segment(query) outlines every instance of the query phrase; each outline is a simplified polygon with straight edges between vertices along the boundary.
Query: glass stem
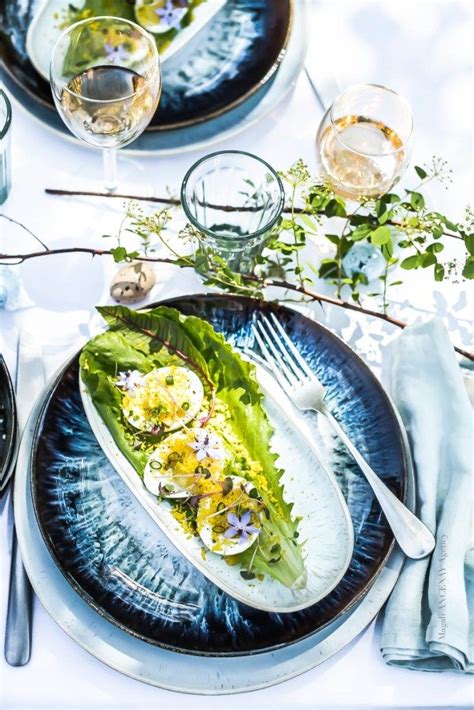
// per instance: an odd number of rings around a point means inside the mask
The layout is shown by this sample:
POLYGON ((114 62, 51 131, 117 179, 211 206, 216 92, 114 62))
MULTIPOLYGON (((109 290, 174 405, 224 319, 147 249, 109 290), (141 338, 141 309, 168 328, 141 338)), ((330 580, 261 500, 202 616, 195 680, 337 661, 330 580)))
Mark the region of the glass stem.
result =
POLYGON ((108 148, 103 150, 103 165, 105 189, 106 193, 112 193, 116 191, 117 187, 117 165, 116 148, 108 148))

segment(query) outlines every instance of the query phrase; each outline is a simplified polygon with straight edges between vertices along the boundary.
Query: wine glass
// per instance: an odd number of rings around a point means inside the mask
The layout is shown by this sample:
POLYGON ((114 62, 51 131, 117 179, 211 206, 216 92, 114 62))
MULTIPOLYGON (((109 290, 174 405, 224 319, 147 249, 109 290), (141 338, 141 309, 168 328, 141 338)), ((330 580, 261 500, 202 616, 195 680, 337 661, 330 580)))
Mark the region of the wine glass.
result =
POLYGON ((320 172, 328 181, 335 192, 346 198, 358 200, 362 197, 378 197, 388 192, 400 179, 408 164, 413 142, 413 119, 408 102, 394 91, 383 86, 372 84, 361 84, 349 88, 338 96, 324 116, 317 132, 316 149, 320 172))
POLYGON ((89 144, 102 148, 105 185, 106 192, 113 193, 117 188, 116 149, 130 143, 142 133, 155 113, 161 93, 161 75, 158 51, 153 36, 133 22, 115 17, 102 16, 87 19, 74 24, 62 33, 55 44, 50 65, 50 81, 55 104, 64 122, 75 136, 89 144))

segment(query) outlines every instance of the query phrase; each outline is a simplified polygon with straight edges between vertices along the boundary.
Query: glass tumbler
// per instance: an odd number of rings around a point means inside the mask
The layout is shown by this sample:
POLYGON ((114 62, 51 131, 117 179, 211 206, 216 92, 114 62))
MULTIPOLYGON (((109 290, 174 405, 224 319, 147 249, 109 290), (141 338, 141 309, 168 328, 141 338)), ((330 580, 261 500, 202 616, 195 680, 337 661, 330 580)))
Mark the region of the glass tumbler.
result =
POLYGON ((230 150, 210 154, 195 163, 186 174, 181 187, 181 202, 186 215, 192 225, 203 234, 201 248, 206 252, 213 252, 223 258, 234 272, 251 273, 256 263, 256 259, 263 249, 270 230, 281 216, 285 201, 285 194, 282 182, 273 168, 262 159, 247 152, 230 150))
POLYGON ((12 111, 10 102, 5 92, 0 88, 0 204, 3 204, 7 199, 11 186, 10 146, 11 123, 12 111))

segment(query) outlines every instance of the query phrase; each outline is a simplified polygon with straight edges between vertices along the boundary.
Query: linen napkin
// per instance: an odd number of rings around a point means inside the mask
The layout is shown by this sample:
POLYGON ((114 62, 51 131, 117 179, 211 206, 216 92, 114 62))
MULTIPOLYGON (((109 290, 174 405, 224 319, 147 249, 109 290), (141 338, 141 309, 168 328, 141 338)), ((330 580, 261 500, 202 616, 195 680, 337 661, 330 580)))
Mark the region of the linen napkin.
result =
POLYGON ((381 647, 383 658, 390 664, 418 670, 474 673, 474 557, 473 524, 474 515, 473 444, 473 414, 454 351, 445 327, 438 318, 407 328, 395 341, 392 352, 392 394, 406 427, 412 449, 417 489, 417 514, 436 536, 436 546, 431 556, 421 560, 407 560, 386 608, 382 632, 381 647))

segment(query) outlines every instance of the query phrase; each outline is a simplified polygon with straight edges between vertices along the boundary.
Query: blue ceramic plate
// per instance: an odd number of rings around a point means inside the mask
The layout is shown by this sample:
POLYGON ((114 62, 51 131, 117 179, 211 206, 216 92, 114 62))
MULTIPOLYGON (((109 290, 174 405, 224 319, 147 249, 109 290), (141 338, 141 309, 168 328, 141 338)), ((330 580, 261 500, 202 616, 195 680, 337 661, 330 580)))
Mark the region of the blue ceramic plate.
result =
MULTIPOLYGON (((220 115, 200 123, 166 131, 146 131, 136 140, 124 149, 129 153, 135 153, 141 155, 172 154, 189 150, 208 150, 210 145, 234 135, 257 122, 271 111, 284 99, 294 86, 304 63, 308 39, 306 28, 306 0, 299 0, 295 5, 291 33, 286 52, 278 69, 250 98, 220 115)), ((30 115, 52 131, 73 142, 78 141, 68 130, 58 114, 50 109, 49 105, 39 102, 33 93, 25 88, 24 82, 16 81, 10 71, 3 71, 3 80, 11 95, 27 110, 30 115)), ((9 60, 5 58, 6 44, 3 53, 3 69, 9 60)), ((21 44, 22 38, 21 32, 16 41, 21 44)), ((0 61, 2 56, 2 46, 0 42, 0 61)))
MULTIPOLYGON (((234 108, 252 96, 272 77, 284 55, 284 51, 290 35, 292 20, 292 0, 279 0, 275 4, 264 0, 228 0, 223 8, 202 31, 197 48, 191 53, 178 54, 165 64, 163 70, 163 90, 159 107, 147 130, 154 131, 173 129, 202 122, 234 108)), ((55 110, 48 82, 33 68, 26 49, 26 36, 29 25, 38 5, 37 0, 6 0, 0 7, 0 56, 6 75, 20 90, 46 109, 54 116, 55 110)), ((107 2, 97 4, 98 14, 107 14, 107 2)))
MULTIPOLYGON (((355 537, 354 554, 346 574, 333 592, 312 607, 290 614, 265 613, 243 605, 216 588, 171 547, 108 462, 90 428, 83 409, 78 386, 77 357, 65 366, 45 401, 34 435, 31 479, 33 502, 41 532, 58 566, 75 590, 100 614, 129 633, 157 646, 202 655, 237 655, 261 652, 291 644, 319 631, 360 601, 383 569, 394 540, 378 504, 358 468, 332 440, 326 441, 327 451, 352 516, 355 537)), ((275 312, 329 392, 341 420, 374 469, 397 495, 404 499, 407 479, 407 456, 398 419, 384 391, 369 369, 343 342, 320 325, 284 307, 235 296, 204 295, 179 298, 166 304, 206 319, 237 347, 254 348, 251 324, 257 311, 275 312)))
POLYGON ((9 372, 1 353, 0 356, 0 497, 5 490, 10 478, 15 462, 18 439, 15 396, 9 372))

